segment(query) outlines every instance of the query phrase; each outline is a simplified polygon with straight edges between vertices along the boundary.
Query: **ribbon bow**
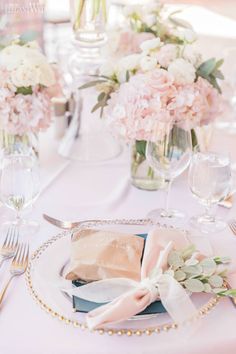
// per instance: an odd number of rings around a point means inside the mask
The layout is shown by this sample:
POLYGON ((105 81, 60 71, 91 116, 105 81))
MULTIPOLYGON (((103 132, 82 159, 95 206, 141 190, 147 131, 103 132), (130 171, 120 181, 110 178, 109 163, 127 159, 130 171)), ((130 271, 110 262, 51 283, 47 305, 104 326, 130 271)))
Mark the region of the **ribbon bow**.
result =
MULTIPOLYGON (((141 312, 153 302, 160 299, 163 305, 175 323, 181 323, 190 318, 196 314, 196 309, 184 288, 172 276, 163 272, 167 269, 167 259, 170 252, 176 245, 177 237, 166 244, 164 237, 160 237, 160 229, 150 231, 147 237, 141 270, 141 281, 137 282, 126 278, 115 278, 98 281, 76 288, 66 291, 69 293, 86 300, 105 304, 87 314, 86 321, 89 328, 94 329, 112 323, 116 323, 127 319, 141 312)), ((182 234, 178 236, 183 238, 182 234)), ((165 236, 163 232, 161 236, 165 236)))

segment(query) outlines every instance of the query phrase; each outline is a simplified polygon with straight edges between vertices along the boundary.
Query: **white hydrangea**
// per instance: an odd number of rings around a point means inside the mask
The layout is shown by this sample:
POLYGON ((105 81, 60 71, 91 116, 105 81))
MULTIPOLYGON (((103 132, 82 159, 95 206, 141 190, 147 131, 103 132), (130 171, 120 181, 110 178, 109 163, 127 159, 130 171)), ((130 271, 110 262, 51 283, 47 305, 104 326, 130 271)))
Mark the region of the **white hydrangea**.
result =
POLYGON ((163 44, 160 39, 161 38, 155 38, 143 42, 140 47, 144 54, 149 55, 147 54, 152 54, 158 51, 163 45, 163 44))
POLYGON ((28 43, 24 46, 13 44, 3 49, 0 53, 0 67, 7 69, 11 73, 11 77, 14 82, 17 83, 17 87, 26 86, 33 86, 39 84, 49 87, 55 83, 55 77, 54 72, 51 66, 48 62, 46 57, 42 54, 34 43, 28 43))
POLYGON ((197 68, 198 67, 199 67, 202 62, 202 57, 201 53, 200 53, 191 45, 186 45, 183 50, 183 54, 182 55, 184 59, 188 61, 197 68))
POLYGON ((171 63, 168 68, 168 72, 174 77, 175 83, 180 85, 191 84, 194 82, 196 75, 196 71, 193 65, 189 62, 182 58, 178 58, 171 63))
POLYGON ((157 66, 157 59, 155 57, 145 56, 143 57, 142 58, 140 62, 140 66, 141 70, 145 72, 148 71, 155 69, 157 66))

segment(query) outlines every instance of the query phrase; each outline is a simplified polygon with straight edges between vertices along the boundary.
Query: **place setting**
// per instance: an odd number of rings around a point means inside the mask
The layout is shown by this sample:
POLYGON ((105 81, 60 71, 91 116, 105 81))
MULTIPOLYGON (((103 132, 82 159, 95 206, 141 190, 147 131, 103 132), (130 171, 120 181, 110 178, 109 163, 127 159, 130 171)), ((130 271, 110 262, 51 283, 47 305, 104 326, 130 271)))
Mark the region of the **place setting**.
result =
POLYGON ((222 345, 229 354, 234 354, 234 349, 227 341, 233 334, 236 318, 236 233, 235 194, 236 190, 235 151, 235 83, 236 67, 229 58, 235 50, 229 48, 230 40, 210 38, 200 25, 210 15, 208 29, 220 16, 218 8, 203 0, 188 6, 175 2, 151 0, 136 1, 74 0, 62 5, 64 17, 60 20, 54 0, 46 0, 44 5, 36 1, 35 24, 26 24, 33 9, 25 2, 25 13, 19 14, 23 24, 21 29, 12 11, 0 10, 0 233, 0 311, 4 306, 3 323, 3 354, 13 354, 19 345, 19 353, 55 352, 62 354, 73 351, 76 337, 82 352, 95 353, 98 346, 104 354, 110 336, 116 353, 132 347, 127 354, 144 352, 147 348, 154 354, 159 344, 160 352, 196 354, 203 350, 211 354, 212 332, 223 332, 213 340, 221 351, 222 345), (11 335, 10 322, 22 314, 23 334, 13 327, 11 335), (13 313, 11 301, 19 301, 19 313, 13 313), (11 336, 21 339, 20 345, 6 342, 11 336), (214 48, 207 45, 210 40, 217 42, 214 48), (37 332, 41 335, 35 348, 37 332), (18 296, 18 285, 24 287, 18 296), (19 282, 11 287, 17 277, 19 282))

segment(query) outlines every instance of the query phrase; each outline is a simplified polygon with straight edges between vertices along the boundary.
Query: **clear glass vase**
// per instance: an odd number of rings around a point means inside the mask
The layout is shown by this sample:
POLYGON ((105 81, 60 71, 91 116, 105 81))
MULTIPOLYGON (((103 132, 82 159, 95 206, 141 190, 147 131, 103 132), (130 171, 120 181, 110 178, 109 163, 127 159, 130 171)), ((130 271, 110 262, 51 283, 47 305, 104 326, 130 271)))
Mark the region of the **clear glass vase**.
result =
POLYGON ((91 113, 93 107, 96 103, 96 98, 98 94, 94 88, 79 90, 82 85, 94 80, 94 76, 98 74, 100 66, 104 63, 105 59, 102 54, 102 48, 105 44, 107 39, 106 32, 107 4, 107 0, 71 0, 71 17, 74 34, 74 49, 68 61, 68 67, 72 78, 71 91, 74 103, 74 108, 72 114, 72 119, 68 129, 59 147, 59 154, 69 159, 85 162, 97 163, 112 159, 119 155, 121 149, 120 145, 113 137, 107 127, 104 119, 99 117, 97 112, 91 113))
POLYGON ((32 133, 32 132, 21 135, 17 135, 11 134, 4 130, 0 130, 0 147, 1 153, 8 154, 15 154, 13 153, 26 154, 33 155, 37 157, 38 157, 39 153, 39 143, 38 134, 36 133, 32 133))
POLYGON ((164 178, 155 174, 154 170, 150 167, 146 159, 145 153, 146 147, 146 141, 136 141, 132 144, 131 151, 131 178, 132 184, 136 187, 140 189, 152 191, 160 189, 163 189, 166 185, 164 178))
POLYGON ((70 0, 71 20, 75 37, 76 40, 83 46, 87 47, 92 47, 100 45, 102 46, 107 40, 106 29, 105 29, 107 17, 107 0, 70 0))

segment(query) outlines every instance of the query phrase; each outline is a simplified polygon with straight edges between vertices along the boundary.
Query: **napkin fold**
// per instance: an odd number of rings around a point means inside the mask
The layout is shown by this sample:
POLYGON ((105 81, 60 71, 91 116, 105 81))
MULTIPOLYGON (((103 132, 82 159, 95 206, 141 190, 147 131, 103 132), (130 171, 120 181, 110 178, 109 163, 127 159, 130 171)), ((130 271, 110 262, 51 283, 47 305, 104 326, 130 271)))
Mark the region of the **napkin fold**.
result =
POLYGON ((136 235, 111 231, 88 229, 84 229, 73 235, 73 240, 71 244, 71 259, 66 279, 71 280, 83 280, 89 282, 103 279, 123 277, 136 280, 140 280, 141 260, 144 244, 144 239, 136 235))
POLYGON ((197 314, 197 311, 185 289, 170 275, 163 272, 167 269, 167 262, 168 256, 172 249, 181 249, 189 244, 182 231, 157 228, 151 230, 147 236, 141 271, 141 281, 136 281, 122 278, 112 279, 107 279, 95 282, 73 289, 67 291, 68 293, 86 300, 95 302, 106 303, 106 304, 88 313, 86 319, 87 324, 90 329, 94 329, 108 324, 115 323, 125 320, 141 312, 154 301, 160 299, 169 314, 176 323, 181 323, 197 314))

